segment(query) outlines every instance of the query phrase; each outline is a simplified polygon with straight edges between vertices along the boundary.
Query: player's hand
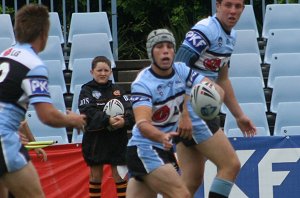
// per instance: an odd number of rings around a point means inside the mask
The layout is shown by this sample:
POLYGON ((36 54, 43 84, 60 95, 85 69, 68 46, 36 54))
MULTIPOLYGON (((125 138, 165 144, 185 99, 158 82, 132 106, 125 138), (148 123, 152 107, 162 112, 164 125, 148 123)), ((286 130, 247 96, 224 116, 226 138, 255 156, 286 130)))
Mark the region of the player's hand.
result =
POLYGON ((243 133, 245 137, 251 137, 255 136, 257 131, 255 126, 251 120, 244 114, 244 115, 239 118, 237 118, 237 124, 240 129, 243 133))
POLYGON ((26 135, 21 132, 19 132, 20 140, 23 145, 29 144, 28 143, 29 141, 26 135))
POLYGON ((163 144, 165 150, 170 150, 172 147, 173 146, 172 139, 174 136, 178 136, 180 134, 177 132, 171 132, 167 133, 164 133, 162 140, 162 144, 163 144))
POLYGON ((45 162, 46 160, 47 162, 47 155, 45 151, 41 148, 36 148, 38 149, 34 149, 34 150, 36 153, 39 159, 40 157, 41 159, 41 160, 45 162))
POLYGON ((80 130, 84 131, 84 127, 86 126, 86 115, 82 114, 78 114, 71 111, 67 111, 67 115, 70 122, 70 125, 78 130, 78 133, 80 133, 80 130))
POLYGON ((113 121, 111 125, 113 129, 116 129, 123 128, 125 124, 124 116, 122 115, 116 115, 118 116, 114 116, 113 119, 112 117, 113 121))
POLYGON ((177 132, 178 132, 180 137, 185 138, 190 140, 192 137, 192 122, 188 114, 186 115, 181 115, 178 123, 178 127, 177 132))

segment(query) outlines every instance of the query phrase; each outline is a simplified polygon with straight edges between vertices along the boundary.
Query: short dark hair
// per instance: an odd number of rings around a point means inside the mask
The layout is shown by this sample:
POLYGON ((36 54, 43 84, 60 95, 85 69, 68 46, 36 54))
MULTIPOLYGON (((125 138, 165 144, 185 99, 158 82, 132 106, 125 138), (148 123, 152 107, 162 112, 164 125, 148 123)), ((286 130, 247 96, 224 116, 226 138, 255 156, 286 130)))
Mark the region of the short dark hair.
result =
POLYGON ((48 9, 47 7, 43 5, 33 4, 29 4, 24 6, 19 10, 18 9, 15 19, 15 23, 14 28, 16 40, 21 43, 30 43, 37 39, 40 35, 44 34, 47 32, 48 34, 50 24, 49 17, 48 9))
POLYGON ((92 61, 91 70, 92 68, 92 70, 96 67, 97 63, 102 62, 106 63, 111 69, 111 62, 107 57, 103 56, 96 56, 92 61))
MULTIPOLYGON (((220 3, 224 0, 215 0, 219 3, 220 3)), ((243 3, 245 3, 245 0, 243 0, 243 3)))

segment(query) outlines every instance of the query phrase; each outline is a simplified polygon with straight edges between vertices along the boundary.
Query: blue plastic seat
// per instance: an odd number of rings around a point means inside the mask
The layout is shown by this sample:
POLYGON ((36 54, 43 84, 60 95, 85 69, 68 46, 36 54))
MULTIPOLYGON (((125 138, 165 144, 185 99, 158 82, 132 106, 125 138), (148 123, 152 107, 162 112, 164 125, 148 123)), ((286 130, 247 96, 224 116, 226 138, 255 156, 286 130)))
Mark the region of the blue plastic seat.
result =
POLYGON ((262 31, 262 37, 268 39, 270 35, 270 30, 279 29, 300 29, 300 4, 268 4, 266 7, 262 31))
POLYGON ((63 51, 60 39, 58 36, 49 36, 47 42, 45 49, 37 55, 43 60, 58 60, 62 63, 60 65, 62 66, 61 70, 65 70, 66 68, 65 61, 63 53, 63 51))
POLYGON ((66 93, 67 93, 66 83, 65 82, 65 78, 62 70, 61 61, 59 60, 45 60, 44 62, 48 69, 49 85, 57 85, 61 87, 63 94, 66 93))
POLYGON ((268 78, 268 85, 266 85, 270 88, 274 88, 274 82, 276 77, 281 76, 300 76, 300 53, 280 53, 276 54, 273 54, 272 57, 268 78))
POLYGON ((105 56, 111 61, 111 65, 113 69, 115 67, 115 63, 111 49, 108 38, 106 33, 95 33, 91 34, 80 34, 74 35, 71 48, 70 51, 69 63, 68 68, 73 71, 73 63, 75 59, 89 58, 93 58, 97 56, 105 56))
POLYGON ((259 34, 257 26, 255 14, 252 5, 245 5, 244 9, 240 17, 238 22, 237 23, 234 27, 235 30, 246 30, 251 29, 249 30, 254 30, 256 34, 256 37, 259 38, 259 34))
POLYGON ((12 46, 13 42, 13 40, 11 38, 7 37, 0 37, 0 53, 6 49, 12 46))
POLYGON ((80 84, 76 85, 75 86, 73 96, 71 110, 74 112, 78 112, 78 101, 81 89, 81 86, 83 85, 78 85, 80 84))
POLYGON ((260 78, 262 83, 262 87, 265 87, 260 61, 260 56, 255 53, 246 53, 242 54, 232 54, 230 60, 229 77, 258 77, 260 78))
POLYGON ((60 40, 60 43, 63 44, 64 42, 64 38, 62 30, 62 28, 58 13, 56 12, 49 12, 50 27, 49 30, 49 36, 58 36, 60 40))
POLYGON ((33 111, 27 111, 26 115, 26 119, 30 129, 32 133, 37 141, 47 140, 51 140, 58 141, 58 144, 66 144, 70 142, 68 140, 66 128, 54 128, 46 125, 41 122, 38 117, 36 111, 32 110, 33 111))
MULTIPOLYGON (((264 104, 260 103, 242 103, 240 105, 245 114, 250 118, 255 125, 257 129, 257 135, 255 136, 270 136, 270 132, 268 123, 266 113, 264 109, 264 104)), ((228 112, 225 117, 224 130, 225 134, 229 137, 241 137, 244 135, 238 127, 235 119, 232 114, 228 112)))
POLYGON ((15 44, 16 40, 15 42, 15 36, 14 32, 11 18, 9 14, 0 14, 0 37, 7 37, 12 39, 12 43, 15 44))
POLYGON ((265 51, 264 59, 264 63, 270 64, 272 59, 272 55, 274 54, 281 53, 300 53, 300 44, 299 46, 300 40, 300 29, 274 29, 269 31, 270 33, 266 46, 265 51))
MULTIPOLYGON (((264 107, 264 111, 266 112, 268 111, 265 97, 264 90, 261 83, 261 79, 258 77, 233 77, 229 79, 231 80, 231 82, 236 98, 239 103, 239 104, 244 103, 262 103, 264 107)), ((223 103, 221 107, 221 112, 227 114, 229 111, 224 103, 223 103)))
POLYGON ((275 122, 274 131, 274 135, 277 136, 297 135, 300 135, 300 110, 299 112, 300 106, 300 102, 282 102, 278 104, 278 109, 275 122))
POLYGON ((75 59, 74 61, 72 74, 71 78, 70 91, 73 95, 74 91, 75 85, 80 84, 78 85, 84 84, 91 80, 92 80, 92 76, 90 72, 91 68, 91 63, 93 59, 94 58, 86 58, 82 59, 75 59))
POLYGON ((107 13, 105 12, 90 12, 86 13, 72 13, 70 27, 68 37, 68 41, 69 43, 73 43, 73 39, 74 35, 81 34, 99 33, 103 33, 107 34, 108 40, 110 43, 112 40, 112 36, 107 15, 107 13))
MULTIPOLYGON (((74 128, 72 132, 72 136, 71 143, 82 143, 83 133, 82 131, 78 132, 77 129, 74 128)), ((79 114, 80 114, 79 110, 77 108, 76 113, 79 114)))
MULTIPOLYGON (((237 30, 237 37, 235 45, 232 54, 236 54, 251 53, 256 53, 254 54, 260 55, 259 47, 258 45, 256 33, 254 30, 250 30, 250 29, 248 30, 237 30)), ((259 55, 260 63, 262 62, 262 61, 260 56, 259 55)))
POLYGON ((300 83, 300 76, 281 76, 275 78, 272 94, 270 106, 270 111, 274 113, 277 113, 278 108, 278 104, 282 102, 300 102, 300 91, 299 87, 300 83))

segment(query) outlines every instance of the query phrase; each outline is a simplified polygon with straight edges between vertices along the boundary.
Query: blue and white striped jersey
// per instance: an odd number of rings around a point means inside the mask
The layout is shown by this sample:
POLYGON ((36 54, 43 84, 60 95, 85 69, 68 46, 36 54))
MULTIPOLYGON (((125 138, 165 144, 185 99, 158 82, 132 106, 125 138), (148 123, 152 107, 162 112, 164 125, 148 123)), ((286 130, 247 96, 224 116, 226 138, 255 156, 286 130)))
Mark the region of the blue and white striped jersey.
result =
POLYGON ((0 55, 0 135, 11 131, 16 132, 21 121, 24 120, 25 112, 29 103, 31 104, 39 102, 43 102, 52 103, 48 89, 48 72, 46 67, 39 57, 37 55, 29 44, 16 44, 16 45, 4 51, 0 55))
POLYGON ((191 49, 199 55, 198 59, 193 66, 195 68, 199 68, 199 72, 208 77, 214 79, 218 76, 218 72, 224 65, 228 64, 236 41, 236 31, 231 29, 231 32, 226 31, 221 25, 215 15, 213 17, 209 17, 201 20, 193 26, 191 30, 187 33, 185 38, 183 44, 191 49))
MULTIPOLYGON (((166 77, 161 77, 154 73, 150 66, 140 72, 136 79, 132 84, 131 89, 131 99, 133 108, 140 106, 147 106, 152 108, 152 124, 160 130, 166 133, 176 130, 185 95, 186 94, 190 95, 190 91, 192 86, 200 82, 205 77, 192 70, 183 63, 173 63, 173 73, 166 77)), ((142 136, 141 133, 135 124, 132 131, 132 136, 128 144, 129 146, 143 144, 149 144, 163 149, 163 145, 161 143, 152 141, 142 136)))

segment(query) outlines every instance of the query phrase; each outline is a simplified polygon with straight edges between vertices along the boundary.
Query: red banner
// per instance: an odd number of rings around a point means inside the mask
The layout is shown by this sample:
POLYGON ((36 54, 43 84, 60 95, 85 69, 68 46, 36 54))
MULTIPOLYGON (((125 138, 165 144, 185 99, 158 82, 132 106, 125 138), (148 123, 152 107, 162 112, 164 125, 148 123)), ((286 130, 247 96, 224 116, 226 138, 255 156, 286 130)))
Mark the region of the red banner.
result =
MULTIPOLYGON (((50 146, 43 149, 47 152, 48 158, 47 162, 42 162, 40 158, 37 158, 36 154, 32 151, 30 151, 30 155, 33 162, 39 174, 43 189, 45 193, 47 198, 88 198, 89 196, 88 190, 89 174, 89 167, 85 163, 82 156, 81 151, 81 144, 70 144, 66 145, 60 145, 50 146)), ((104 173, 102 185, 102 198, 117 198, 114 181, 111 175, 111 170, 109 165, 104 166, 104 173)))

